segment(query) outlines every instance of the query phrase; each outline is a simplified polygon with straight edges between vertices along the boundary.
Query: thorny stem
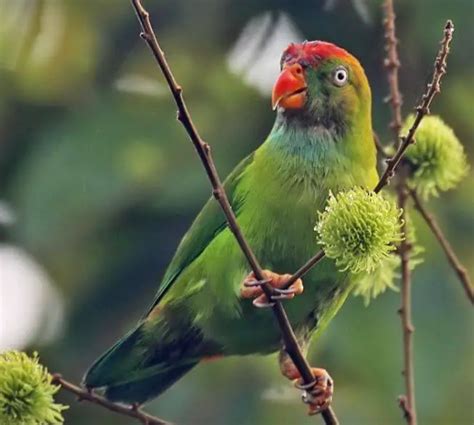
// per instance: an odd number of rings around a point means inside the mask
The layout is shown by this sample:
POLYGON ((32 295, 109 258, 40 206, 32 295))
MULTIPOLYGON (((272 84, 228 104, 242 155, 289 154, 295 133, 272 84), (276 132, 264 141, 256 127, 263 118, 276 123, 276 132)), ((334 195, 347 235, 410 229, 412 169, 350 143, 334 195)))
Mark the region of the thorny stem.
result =
MULTIPOLYGON (((182 94, 182 88, 178 85, 166 60, 164 53, 159 44, 151 24, 149 14, 142 5, 140 0, 132 0, 132 4, 139 20, 143 31, 141 35, 151 50, 167 82, 178 109, 178 120, 182 123, 198 154, 205 169, 213 189, 213 195, 220 205, 227 220, 228 224, 257 279, 264 280, 262 269, 246 240, 239 226, 215 166, 211 153, 210 146, 202 140, 191 118, 182 94)), ((300 373, 305 384, 316 383, 309 364, 302 353, 293 330, 289 321, 285 310, 280 302, 274 302, 272 309, 281 331, 285 349, 300 373)), ((329 408, 322 412, 323 419, 327 425, 337 425, 338 421, 332 409, 329 408)), ((262 288, 267 298, 271 299, 274 289, 268 284, 263 284, 262 288)))
POLYGON ((401 139, 401 142, 394 156, 387 161, 387 166, 379 182, 374 190, 377 193, 385 186, 389 183, 407 148, 416 141, 414 137, 419 125, 424 117, 430 112, 429 108, 434 98, 440 91, 440 83, 442 78, 446 73, 446 68, 447 64, 446 60, 450 50, 450 44, 453 36, 454 26, 450 19, 445 23, 444 34, 439 51, 434 64, 434 70, 432 80, 427 86, 426 92, 423 94, 421 102, 416 108, 416 112, 415 119, 406 136, 401 139))
POLYGON ((425 221, 439 243, 445 254, 451 266, 456 273, 471 303, 474 303, 474 289, 466 269, 460 261, 454 251, 438 224, 436 218, 429 212, 425 208, 416 191, 410 189, 410 195, 414 202, 415 207, 425 221))
POLYGON ((84 400, 99 405, 107 409, 120 414, 131 417, 139 421, 145 425, 171 425, 171 423, 157 417, 151 415, 134 406, 129 406, 112 402, 101 396, 93 392, 79 387, 66 380, 59 374, 53 374, 52 384, 61 385, 61 388, 77 396, 78 401, 82 401, 84 400))
POLYGON ((393 0, 386 0, 384 5, 386 18, 384 20, 385 36, 385 48, 387 55, 384 61, 384 65, 386 69, 387 76, 390 92, 387 101, 390 103, 392 112, 392 119, 390 126, 394 134, 394 139, 397 147, 400 143, 400 139, 399 134, 402 127, 402 114, 401 112, 402 98, 399 88, 399 84, 398 71, 400 67, 400 63, 397 49, 398 41, 396 34, 396 27, 395 22, 396 16, 394 12, 393 0))
MULTIPOLYGON (((407 239, 406 209, 407 197, 406 174, 402 173, 399 177, 399 183, 396 189, 398 197, 398 207, 402 210, 401 221, 401 227, 404 237, 399 246, 398 252, 401 262, 402 275, 401 306, 398 312, 401 316, 403 335, 403 350, 404 368, 402 372, 405 383, 405 395, 399 396, 398 401, 408 425, 416 425, 415 388, 413 357, 413 343, 412 334, 414 330, 411 318, 411 282, 410 259, 411 244, 407 239)), ((390 93, 389 97, 392 114, 392 119, 390 126, 394 134, 395 144, 401 152, 402 147, 409 147, 409 138, 400 139, 400 131, 402 126, 401 103, 401 95, 398 82, 398 71, 400 64, 398 56, 395 20, 396 16, 394 11, 393 0, 386 0, 384 4, 385 12, 384 26, 385 30, 385 48, 387 56, 384 62, 386 70, 390 93)), ((394 159, 388 161, 388 169, 394 159)), ((387 174, 387 182, 391 175, 387 174)))
POLYGON ((402 373, 404 377, 406 394, 399 397, 399 404, 403 411, 408 425, 417 425, 415 401, 415 383, 414 372, 413 349, 413 338, 414 328, 412 322, 411 281, 410 262, 410 254, 411 246, 410 242, 407 238, 406 207, 408 194, 404 179, 397 188, 398 198, 398 206, 402 211, 401 219, 402 221, 402 231, 404 238, 400 244, 398 251, 401 260, 402 278, 401 296, 402 300, 402 304, 399 311, 401 317, 403 332, 403 346, 404 368, 402 373))

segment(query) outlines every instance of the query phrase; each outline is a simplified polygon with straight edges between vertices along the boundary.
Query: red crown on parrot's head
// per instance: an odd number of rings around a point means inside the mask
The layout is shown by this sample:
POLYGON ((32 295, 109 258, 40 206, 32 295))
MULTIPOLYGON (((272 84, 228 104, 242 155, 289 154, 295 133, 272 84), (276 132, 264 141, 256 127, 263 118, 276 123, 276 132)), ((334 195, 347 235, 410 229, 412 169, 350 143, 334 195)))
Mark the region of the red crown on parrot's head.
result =
POLYGON ((314 65, 328 58, 339 58, 349 60, 354 57, 344 49, 339 47, 332 43, 321 41, 305 41, 302 43, 293 43, 288 46, 282 54, 281 65, 290 62, 305 62, 309 65, 314 65))

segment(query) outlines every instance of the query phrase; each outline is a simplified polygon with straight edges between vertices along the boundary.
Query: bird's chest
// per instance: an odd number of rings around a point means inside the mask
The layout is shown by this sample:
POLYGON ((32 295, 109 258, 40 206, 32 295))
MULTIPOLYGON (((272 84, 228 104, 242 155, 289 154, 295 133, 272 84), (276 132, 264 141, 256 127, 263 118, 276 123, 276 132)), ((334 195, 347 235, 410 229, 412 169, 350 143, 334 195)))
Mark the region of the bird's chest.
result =
POLYGON ((263 266, 279 273, 292 272, 311 256, 315 253, 318 247, 316 235, 314 230, 318 217, 318 212, 324 208, 329 191, 321 185, 322 181, 303 175, 294 174, 290 176, 275 175, 268 183, 257 185, 248 197, 248 205, 252 206, 248 208, 238 217, 246 230, 248 238, 263 266))
MULTIPOLYGON (((246 209, 239 219, 243 224, 250 244, 263 267, 282 274, 294 272, 320 250, 314 228, 318 219, 318 212, 324 209, 330 191, 337 192, 344 183, 333 179, 326 174, 316 172, 313 174, 298 172, 276 175, 264 185, 256 186, 248 199, 254 207, 246 209)), ((345 276, 337 271, 332 260, 325 259, 304 277, 305 293, 287 304, 288 313, 292 322, 296 325, 306 323, 309 317, 314 317, 313 327, 338 295, 343 292, 345 276)), ((349 185, 353 184, 350 180, 349 185)))

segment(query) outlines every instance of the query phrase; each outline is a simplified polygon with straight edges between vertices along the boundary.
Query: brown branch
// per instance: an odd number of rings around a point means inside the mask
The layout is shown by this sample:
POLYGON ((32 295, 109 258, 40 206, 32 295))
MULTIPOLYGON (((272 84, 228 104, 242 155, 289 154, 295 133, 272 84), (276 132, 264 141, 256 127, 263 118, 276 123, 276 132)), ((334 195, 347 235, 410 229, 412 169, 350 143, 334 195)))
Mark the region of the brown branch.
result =
POLYGON ((449 242, 443 233, 435 217, 426 210, 418 195, 415 190, 410 190, 410 195, 414 202, 415 207, 423 218, 439 243, 445 254, 451 266, 456 273, 471 303, 474 303, 474 289, 466 269, 459 260, 449 242))
POLYGON ((322 249, 312 257, 292 275, 286 282, 283 288, 288 288, 299 279, 301 278, 308 272, 325 257, 325 253, 322 249))
POLYGON ((401 142, 394 156, 387 161, 387 166, 379 182, 374 190, 377 193, 386 185, 390 182, 406 150, 415 140, 414 136, 420 123, 425 115, 429 114, 429 108, 434 98, 440 91, 440 83, 442 78, 446 73, 446 60, 450 50, 450 44, 453 36, 454 26, 451 20, 447 20, 444 30, 444 34, 439 51, 434 64, 434 70, 432 80, 427 86, 426 91, 423 95, 420 105, 416 107, 416 112, 415 119, 406 136, 401 139, 401 142))
POLYGON ((131 407, 126 405, 114 403, 99 395, 91 391, 89 391, 73 384, 66 380, 59 374, 53 374, 52 383, 61 386, 62 389, 76 395, 79 402, 84 400, 99 405, 107 409, 120 414, 131 417, 139 421, 145 425, 171 425, 171 423, 149 414, 136 407, 131 407))
POLYGON ((403 347, 404 365, 403 374, 405 382, 405 387, 406 395, 399 396, 399 403, 403 411, 408 425, 417 425, 415 401, 415 385, 414 372, 413 349, 413 336, 414 328, 412 323, 411 300, 411 274, 409 262, 410 258, 411 245, 407 237, 406 208, 408 194, 406 188, 405 183, 402 181, 397 189, 398 195, 398 206, 402 210, 401 221, 404 238, 399 247, 398 252, 401 260, 402 276, 402 285, 401 289, 402 305, 398 311, 401 317, 403 332, 403 347))
POLYGON ((382 158, 389 158, 390 156, 386 150, 385 146, 382 143, 379 136, 378 135, 374 130, 373 133, 373 137, 374 143, 376 147, 377 152, 379 153, 382 158))
MULTIPOLYGON (((159 44, 151 24, 149 13, 145 9, 139 0, 132 0, 132 4, 139 20, 143 31, 140 35, 146 42, 153 54, 167 82, 178 109, 178 119, 182 124, 194 146, 206 171, 208 177, 213 189, 213 195, 219 204, 227 220, 230 229, 234 235, 257 280, 264 280, 262 269, 246 240, 237 222, 236 218, 226 194, 212 158, 210 147, 200 136, 192 120, 184 100, 181 87, 177 83, 167 62, 164 53, 159 44)), ((280 302, 274 302, 272 309, 281 331, 285 349, 300 373, 305 384, 316 383, 309 364, 302 353, 284 308, 280 302)), ((335 425, 339 422, 330 408, 321 413, 327 425, 335 425)), ((269 300, 273 294, 273 289, 268 283, 261 287, 269 300)))
POLYGON ((400 67, 400 63, 397 50, 398 40, 396 36, 396 30, 395 21, 396 17, 393 6, 393 0, 386 0, 384 4, 385 12, 384 26, 385 30, 384 39, 385 37, 385 48, 387 55, 384 61, 384 65, 386 69, 390 93, 387 99, 390 103, 392 112, 392 119, 390 126, 394 134, 395 145, 399 147, 400 141, 399 133, 402 127, 402 115, 401 111, 402 99, 399 88, 399 84, 398 71, 400 67))

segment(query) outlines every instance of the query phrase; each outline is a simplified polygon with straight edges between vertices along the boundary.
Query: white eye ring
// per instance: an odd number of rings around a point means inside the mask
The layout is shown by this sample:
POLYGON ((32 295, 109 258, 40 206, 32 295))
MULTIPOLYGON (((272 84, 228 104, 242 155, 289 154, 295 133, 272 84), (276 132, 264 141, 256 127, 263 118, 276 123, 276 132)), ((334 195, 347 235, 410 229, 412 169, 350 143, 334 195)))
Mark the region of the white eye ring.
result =
POLYGON ((341 87, 345 85, 347 83, 348 79, 348 72, 346 68, 342 66, 336 68, 333 74, 333 82, 336 86, 341 87))

